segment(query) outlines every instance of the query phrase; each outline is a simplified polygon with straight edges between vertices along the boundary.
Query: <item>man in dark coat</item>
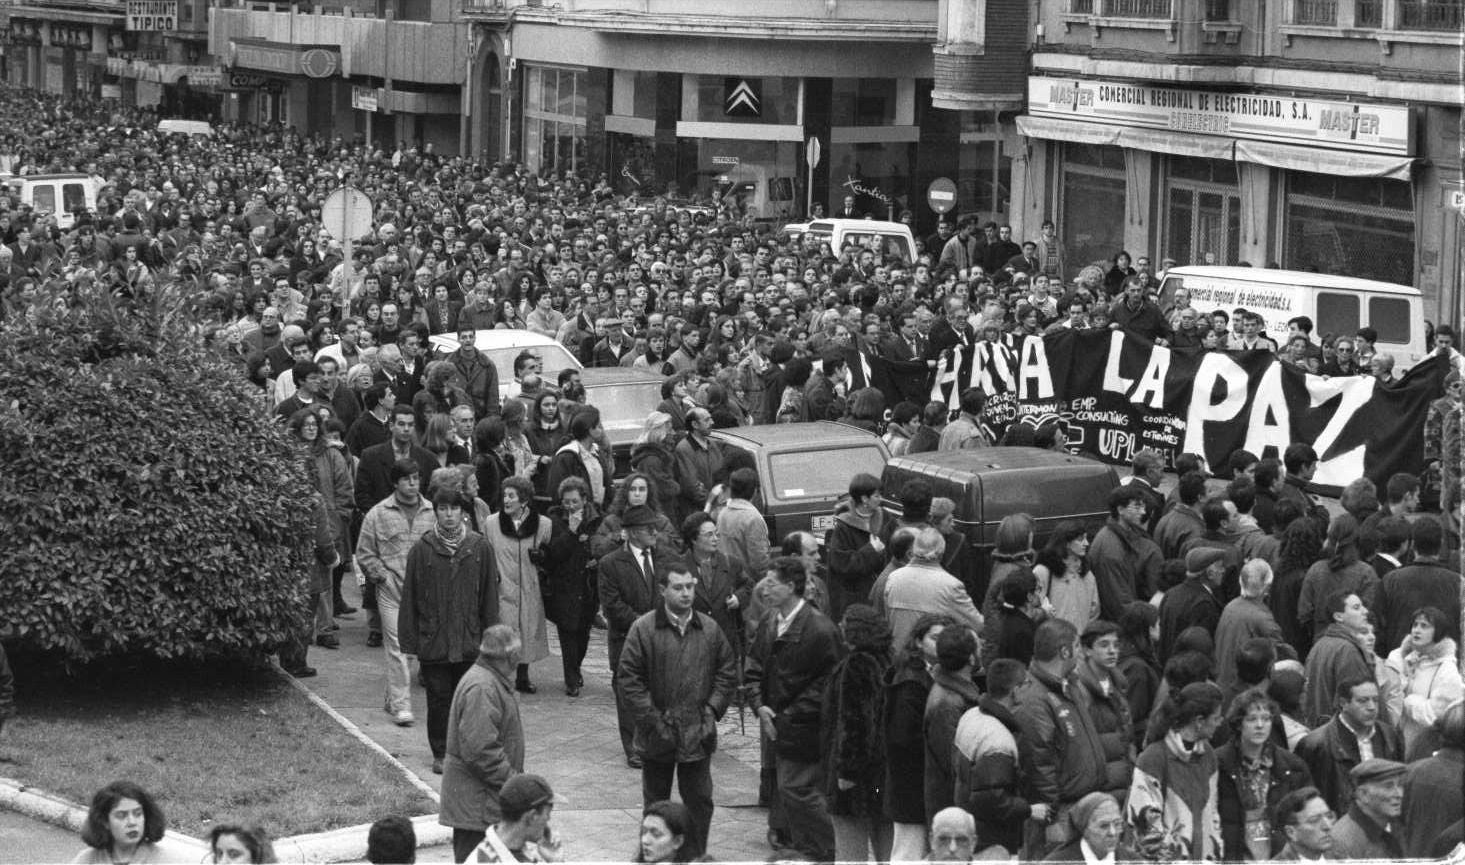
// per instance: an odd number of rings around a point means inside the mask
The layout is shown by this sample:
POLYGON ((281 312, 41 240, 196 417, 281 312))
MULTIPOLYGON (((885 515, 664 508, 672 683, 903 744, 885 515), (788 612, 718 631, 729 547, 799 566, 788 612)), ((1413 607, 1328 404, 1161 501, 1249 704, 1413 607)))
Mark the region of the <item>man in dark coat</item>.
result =
POLYGON ((1460 574, 1445 566, 1441 559, 1444 536, 1443 524, 1433 515, 1421 515, 1412 523, 1415 558, 1410 565, 1394 570, 1384 577, 1377 595, 1377 617, 1379 624, 1379 645, 1387 649, 1397 648, 1411 628, 1415 611, 1432 605, 1443 612, 1453 632, 1461 620, 1462 579, 1460 574))
POLYGON ((639 770, 644 762, 634 749, 634 713, 624 698, 618 673, 626 636, 635 620, 654 608, 658 598, 655 577, 659 557, 656 552, 658 515, 648 507, 640 505, 627 508, 621 520, 627 535, 627 544, 599 560, 598 586, 601 604, 608 624, 608 649, 620 736, 628 765, 639 770))
POLYGON ((1401 758, 1403 751, 1401 736, 1393 726, 1379 718, 1379 687, 1372 679, 1353 678, 1340 683, 1337 692, 1337 714, 1330 720, 1301 739, 1295 747, 1295 752, 1307 766, 1315 785, 1336 813, 1344 813, 1353 800, 1354 783, 1350 772, 1365 759, 1360 743, 1366 743, 1371 757, 1392 760, 1401 758))
POLYGON ((772 743, 777 785, 769 815, 770 831, 787 834, 795 851, 815 862, 835 861, 835 834, 824 790, 819 734, 823 693, 840 655, 838 629, 825 615, 803 600, 808 578, 800 558, 784 555, 773 560, 761 584, 768 610, 761 621, 749 654, 746 680, 751 687, 751 701, 760 720, 763 736, 772 743))
POLYGON ((1199 548, 1191 551, 1185 557, 1186 579, 1165 593, 1159 607, 1160 621, 1160 638, 1158 646, 1162 663, 1166 662, 1179 634, 1189 627, 1200 626, 1214 636, 1223 608, 1217 593, 1225 569, 1225 552, 1215 548, 1199 548))
POLYGON ((1437 839, 1465 813, 1465 793, 1460 780, 1465 777, 1465 703, 1456 702, 1445 711, 1436 722, 1435 729, 1439 735, 1440 747, 1433 755, 1410 764, 1404 782, 1402 821, 1404 829, 1404 855, 1413 858, 1430 858, 1437 839))
POLYGON ((1019 766, 1017 739, 1021 728, 1014 712, 1016 690, 1027 677, 1025 667, 1011 659, 999 659, 987 665, 987 692, 960 719, 953 742, 952 757, 955 772, 954 805, 967 809, 976 819, 979 839, 983 842, 1002 845, 1010 855, 1017 855, 1021 848, 1023 823, 1030 818, 1046 820, 1048 805, 1028 802, 1019 766))
POLYGON ((1339 860, 1396 860, 1404 858, 1401 820, 1403 793, 1403 778, 1408 768, 1402 763, 1386 759, 1373 758, 1365 760, 1350 771, 1350 778, 1354 785, 1353 800, 1347 812, 1335 825, 1333 855, 1339 860))
POLYGON ((965 711, 977 705, 981 693, 971 678, 976 650, 976 639, 968 628, 954 627, 944 629, 937 638, 937 665, 933 672, 933 685, 927 699, 923 717, 923 736, 925 749, 924 780, 924 800, 928 823, 940 811, 953 805, 956 780, 954 776, 953 747, 957 728, 965 711))
POLYGON ((440 479, 429 488, 437 525, 418 539, 408 554, 398 621, 398 635, 403 655, 417 656, 427 697, 427 734, 433 757, 433 771, 442 775, 448 735, 448 717, 454 693, 460 680, 477 659, 479 642, 485 630, 499 620, 499 582, 494 554, 485 537, 467 528, 460 485, 440 479))
POLYGON ((1147 505, 1145 493, 1136 486, 1139 480, 1112 490, 1108 500, 1110 518, 1096 536, 1088 552, 1088 563, 1096 578, 1100 601, 1100 614, 1103 619, 1117 622, 1126 604, 1135 600, 1147 601, 1158 591, 1163 561, 1161 552, 1144 528, 1147 505))
POLYGON ((457 334, 460 346, 448 359, 461 380, 462 389, 472 401, 476 417, 481 419, 501 411, 497 368, 475 347, 476 331, 471 328, 459 327, 457 334))
POLYGON ((358 511, 365 513, 383 499, 392 494, 394 486, 390 476, 392 465, 399 459, 409 459, 418 465, 420 487, 426 494, 432 473, 438 467, 437 458, 414 442, 415 416, 411 405, 398 403, 392 409, 389 441, 366 448, 362 453, 357 469, 355 496, 358 511))
POLYGON ((1136 277, 1131 277, 1125 280, 1122 300, 1110 306, 1112 322, 1111 329, 1122 330, 1152 341, 1159 345, 1166 345, 1173 334, 1170 324, 1157 305, 1146 298, 1143 279, 1136 277))
POLYGON ((697 580, 683 562, 663 566, 657 576, 662 604, 635 620, 625 639, 618 676, 625 701, 635 715, 634 747, 644 763, 642 771, 643 806, 671 798, 673 774, 677 776, 681 798, 692 816, 685 849, 691 857, 705 854, 714 807, 710 763, 716 740, 716 724, 730 703, 737 684, 736 658, 729 641, 712 618, 694 609, 697 580))
POLYGON ((1116 796, 1127 795, 1131 782, 1136 754, 1132 745, 1133 721, 1127 696, 1129 690, 1126 681, 1117 668, 1120 652, 1119 626, 1101 619, 1089 623, 1080 636, 1084 656, 1075 670, 1075 678, 1087 690, 1091 716, 1102 746, 1105 765, 1105 779, 1104 790, 1116 796))
POLYGON ((885 546, 879 535, 884 513, 881 504, 879 479, 861 472, 852 478, 849 487, 849 500, 836 505, 833 526, 826 535, 825 546, 828 556, 829 584, 831 600, 830 619, 840 621, 848 604, 865 602, 886 561, 885 546))
POLYGON ((1369 626, 1368 612, 1357 595, 1345 589, 1330 594, 1325 608, 1332 622, 1322 633, 1307 655, 1305 671, 1307 684, 1302 706, 1306 721, 1314 725, 1322 722, 1332 710, 1338 687, 1343 681, 1358 678, 1375 679, 1375 667, 1369 653, 1364 649, 1362 636, 1369 626))

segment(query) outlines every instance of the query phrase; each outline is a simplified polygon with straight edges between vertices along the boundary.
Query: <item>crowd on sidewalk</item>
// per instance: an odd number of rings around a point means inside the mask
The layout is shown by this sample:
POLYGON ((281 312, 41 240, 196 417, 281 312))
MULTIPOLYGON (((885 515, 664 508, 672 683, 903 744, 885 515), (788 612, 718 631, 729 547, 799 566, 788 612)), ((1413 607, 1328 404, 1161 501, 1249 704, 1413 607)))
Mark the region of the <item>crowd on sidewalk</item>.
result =
MULTIPOLYGON (((984 340, 1011 347, 1057 328, 1122 328, 1183 350, 1268 349, 1252 312, 1199 316, 1181 295, 1161 310, 1148 257, 1071 268, 1051 224, 1021 245, 1003 225, 941 224, 911 262, 780 237, 722 212, 625 198, 602 177, 548 172, 245 124, 220 124, 214 137, 159 134, 150 112, 0 87, 1 168, 17 175, 69 170, 96 182, 98 206, 60 215, 13 203, 0 214, 0 288, 5 316, 25 316, 39 304, 76 305, 106 291, 128 304, 175 297, 294 438, 320 492, 306 627, 279 655, 288 674, 310 678, 309 651, 340 647, 336 617, 364 614, 383 664, 382 710, 409 728, 414 666, 427 695, 426 732, 458 861, 555 861, 566 849, 550 827, 556 793, 526 767, 516 694, 537 692, 530 665, 549 656, 549 625, 557 628, 565 700, 580 696, 587 645, 605 629, 623 755, 643 788, 638 862, 714 857, 716 721, 736 702, 759 716, 772 855, 814 861, 1014 858, 1089 862, 1381 858, 1441 855, 1460 841, 1465 738, 1459 647, 1465 586, 1459 562, 1462 362, 1449 324, 1434 329, 1431 343, 1457 365, 1429 416, 1422 472, 1350 483, 1333 518, 1306 491, 1319 454, 1301 442, 1271 460, 1238 450, 1215 490, 1203 459, 1180 454, 1174 491, 1161 495, 1162 458, 1145 451, 1110 497, 1105 525, 1045 528, 1021 513, 1003 520, 984 566, 952 568, 953 509, 922 480, 887 491, 873 475, 854 475, 827 534, 769 537, 756 470, 709 435, 716 427, 838 419, 882 435, 895 453, 987 447, 1001 437, 980 422, 981 393, 960 394, 961 414, 932 399, 932 373, 954 350, 984 340), (532 350, 501 372, 478 347, 480 331, 518 329, 554 339, 586 366, 637 366, 664 376, 663 403, 647 417, 623 478, 576 368, 550 377, 532 350), (320 223, 325 195, 349 184, 374 201, 373 230, 344 249, 320 223), (366 589, 362 612, 341 596, 348 578, 366 589), (901 520, 887 518, 882 496, 899 498, 901 520), (433 354, 436 335, 455 337, 455 350, 433 354)), ((122 783, 98 793, 80 862, 162 861, 162 816, 143 789, 122 783)), ((1325 375, 1393 375, 1366 331, 1312 341, 1312 321, 1297 319, 1282 359, 1325 375)), ((216 861, 267 861, 255 830, 222 826, 211 840, 216 861)), ((1062 448, 1053 429, 1007 443, 1062 448)))

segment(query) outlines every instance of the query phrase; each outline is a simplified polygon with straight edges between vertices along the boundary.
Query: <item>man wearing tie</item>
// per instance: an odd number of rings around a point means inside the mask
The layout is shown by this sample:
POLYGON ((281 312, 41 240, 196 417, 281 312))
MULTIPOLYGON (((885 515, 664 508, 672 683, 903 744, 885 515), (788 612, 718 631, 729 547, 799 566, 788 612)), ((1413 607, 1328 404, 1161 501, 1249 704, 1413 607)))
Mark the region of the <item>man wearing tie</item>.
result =
POLYGON ((622 518, 627 544, 600 560, 598 580, 601 604, 608 623, 608 651, 619 731, 628 766, 640 769, 643 763, 633 750, 634 711, 624 700, 618 675, 621 655, 629 629, 636 619, 654 608, 660 596, 655 579, 656 513, 642 504, 628 508, 622 518))
POLYGON ((918 327, 919 317, 914 307, 899 311, 899 334, 886 343, 887 371, 900 399, 922 405, 929 399, 930 385, 930 370, 926 362, 927 338, 920 334, 918 327))

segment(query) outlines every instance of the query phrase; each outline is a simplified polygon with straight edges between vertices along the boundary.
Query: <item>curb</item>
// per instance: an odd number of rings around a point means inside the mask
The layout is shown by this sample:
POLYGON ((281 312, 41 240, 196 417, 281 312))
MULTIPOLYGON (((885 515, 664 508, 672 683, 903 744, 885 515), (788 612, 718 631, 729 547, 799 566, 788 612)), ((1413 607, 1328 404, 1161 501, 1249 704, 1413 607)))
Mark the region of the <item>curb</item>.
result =
MULTIPOLYGON (((79 833, 86 821, 87 809, 67 800, 8 778, 0 778, 0 809, 10 810, 28 817, 79 833)), ((197 854, 202 859, 209 854, 208 846, 197 839, 168 830, 165 837, 177 847, 197 854)))

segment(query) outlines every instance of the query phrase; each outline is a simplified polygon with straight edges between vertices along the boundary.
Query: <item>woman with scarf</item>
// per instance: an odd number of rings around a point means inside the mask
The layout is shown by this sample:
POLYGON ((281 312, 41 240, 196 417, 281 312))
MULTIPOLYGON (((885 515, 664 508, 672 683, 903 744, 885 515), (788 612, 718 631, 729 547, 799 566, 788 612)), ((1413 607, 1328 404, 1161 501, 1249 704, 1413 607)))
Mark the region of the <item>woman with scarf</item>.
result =
POLYGON ((1148 746, 1137 759, 1124 815, 1141 854, 1150 861, 1218 861, 1223 853, 1218 798, 1218 760, 1209 742, 1222 722, 1222 691, 1211 682, 1195 682, 1171 694, 1167 714, 1169 723, 1166 735, 1148 746))
POLYGON ((564 479, 576 476, 585 482, 592 503, 600 507, 608 505, 613 489, 613 462, 608 449, 600 446, 596 440, 604 435, 599 410, 589 406, 577 406, 568 424, 570 439, 555 452, 548 467, 546 489, 557 492, 564 479))
POLYGON ((547 512, 553 527, 547 549, 544 593, 547 619, 555 624, 560 642, 565 692, 570 697, 578 697, 584 684, 581 668, 597 611, 597 559, 592 555, 590 542, 600 524, 602 512, 595 504, 588 485, 582 478, 571 475, 561 480, 556 487, 557 503, 547 512))
POLYGON ((1287 840, 1280 826, 1273 826, 1271 818, 1279 801, 1290 792, 1311 785, 1311 777, 1305 763, 1287 748, 1278 746, 1273 734, 1274 723, 1282 711, 1260 688, 1242 692, 1234 700, 1226 716, 1232 739, 1217 750, 1219 799, 1218 808, 1222 830, 1224 860, 1229 862, 1268 861, 1281 851, 1287 840))
POLYGON ((516 690, 526 694, 538 692, 529 677, 529 665, 549 655, 546 619, 539 568, 547 561, 545 551, 552 534, 551 520, 538 516, 532 508, 534 486, 518 476, 504 479, 502 490, 502 509, 490 520, 485 534, 494 552, 499 576, 500 621, 513 627, 520 635, 523 645, 516 677, 516 690))
POLYGON ((1462 698, 1462 678, 1457 658, 1455 641, 1447 635, 1451 629, 1448 617, 1436 607, 1426 606, 1414 612, 1411 630, 1399 646, 1388 655, 1387 664, 1399 676, 1401 696, 1398 707, 1391 707, 1390 716, 1398 718, 1406 755, 1411 758, 1427 756, 1434 748, 1416 749, 1416 745, 1429 739, 1435 722, 1449 705, 1462 698))

